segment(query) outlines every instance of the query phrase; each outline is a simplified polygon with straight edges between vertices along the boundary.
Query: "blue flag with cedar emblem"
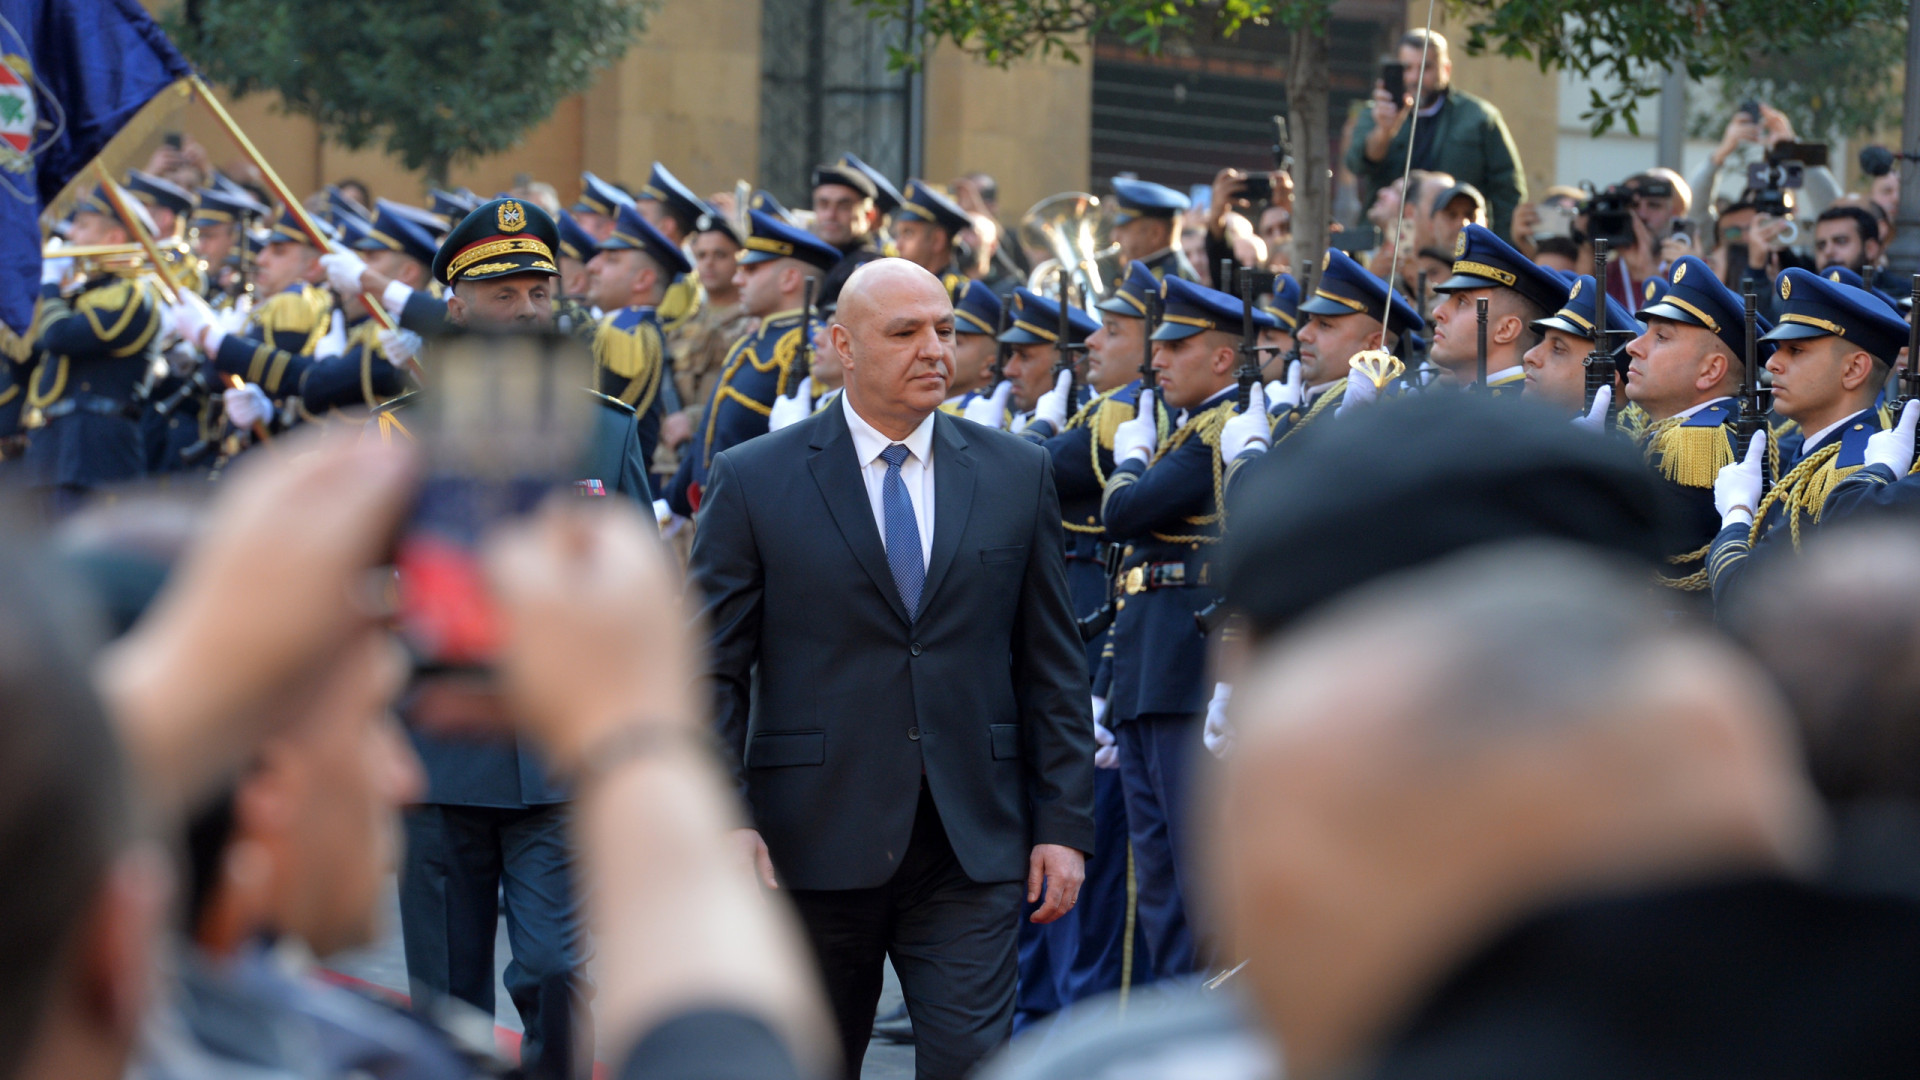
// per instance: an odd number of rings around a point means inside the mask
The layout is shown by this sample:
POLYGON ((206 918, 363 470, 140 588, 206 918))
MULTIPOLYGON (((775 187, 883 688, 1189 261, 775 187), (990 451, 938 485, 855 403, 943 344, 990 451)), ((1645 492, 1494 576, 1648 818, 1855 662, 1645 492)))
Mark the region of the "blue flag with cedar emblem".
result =
POLYGON ((0 0, 0 352, 23 360, 39 286, 42 243, 38 220, 44 209, 159 93, 192 74, 189 64, 136 0, 0 0))

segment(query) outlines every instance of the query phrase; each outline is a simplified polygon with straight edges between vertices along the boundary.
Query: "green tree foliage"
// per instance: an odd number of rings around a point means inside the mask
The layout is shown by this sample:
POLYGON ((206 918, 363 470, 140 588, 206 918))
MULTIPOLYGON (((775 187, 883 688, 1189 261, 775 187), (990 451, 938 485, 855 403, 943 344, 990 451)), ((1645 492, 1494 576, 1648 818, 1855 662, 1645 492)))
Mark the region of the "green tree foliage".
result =
POLYGON ((619 58, 642 30, 656 0, 566 0, 550 3, 519 3, 502 0, 440 0, 434 3, 393 3, 362 0, 292 3, 281 0, 189 0, 166 16, 167 30, 208 77, 237 95, 277 90, 290 110, 313 117, 331 139, 356 150, 378 139, 410 169, 424 169, 432 180, 443 181, 451 164, 512 148, 564 98, 587 88, 598 71, 619 58))
POLYGON ((1781 110, 1794 120, 1797 135, 1806 140, 1829 140, 1862 136, 1899 124, 1902 87, 1890 74, 1902 66, 1906 32, 1903 18, 1892 23, 1876 19, 1838 28, 1825 37, 1789 51, 1763 48, 1731 61, 1721 79, 1717 97, 1718 107, 1700 118, 1704 126, 1697 134, 1717 139, 1726 120, 1744 100, 1757 99, 1781 110))
POLYGON ((1741 100, 1742 86, 1767 85, 1776 107, 1821 98, 1822 105, 1797 115, 1819 117, 1817 126, 1859 129, 1857 116, 1883 114, 1889 106, 1888 73, 1902 50, 1906 4, 1900 0, 1820 0, 1816 3, 1746 0, 1680 3, 1675 0, 1442 0, 1448 7, 1470 19, 1466 50, 1536 60, 1543 72, 1558 69, 1610 79, 1610 92, 1594 91, 1583 117, 1598 135, 1619 122, 1637 133, 1639 101, 1656 94, 1666 68, 1683 68, 1693 80, 1721 77, 1741 100), (1849 56, 1834 45, 1857 31, 1872 48, 1849 56), (1832 64, 1815 66, 1804 61, 1813 52, 1833 56, 1832 64), (1847 102, 1866 87, 1873 99, 1847 102))

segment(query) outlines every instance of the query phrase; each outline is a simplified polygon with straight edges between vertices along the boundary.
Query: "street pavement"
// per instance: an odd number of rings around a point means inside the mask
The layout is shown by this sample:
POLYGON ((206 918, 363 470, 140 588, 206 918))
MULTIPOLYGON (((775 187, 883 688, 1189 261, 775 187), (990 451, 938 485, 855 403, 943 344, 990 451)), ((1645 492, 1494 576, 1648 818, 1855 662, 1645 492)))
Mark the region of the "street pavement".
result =
MULTIPOLYGON (((381 939, 370 947, 334 957, 327 966, 341 974, 404 994, 408 991, 405 964, 399 929, 397 889, 388 888, 381 939)), ((911 1080, 914 1074, 913 1048, 877 1040, 872 1043, 864 1063, 861 1080, 911 1080)), ((524 1030, 519 1017, 499 979, 511 957, 503 919, 497 929, 495 945, 496 988, 495 1021, 499 1028, 517 1037, 524 1030)), ((902 1000, 897 979, 889 965, 878 1011, 883 1015, 898 1006, 902 1000)))

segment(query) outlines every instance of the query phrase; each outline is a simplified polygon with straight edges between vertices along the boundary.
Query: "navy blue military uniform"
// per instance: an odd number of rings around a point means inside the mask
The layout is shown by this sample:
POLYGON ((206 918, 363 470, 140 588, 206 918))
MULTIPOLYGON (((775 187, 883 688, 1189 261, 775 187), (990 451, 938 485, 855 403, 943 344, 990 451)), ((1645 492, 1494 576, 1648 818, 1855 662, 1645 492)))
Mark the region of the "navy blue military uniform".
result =
MULTIPOLYGON (((1869 407, 1821 431, 1807 432, 1792 456, 1782 448, 1779 479, 1762 496, 1752 524, 1731 522, 1713 539, 1707 565, 1716 605, 1736 589, 1751 557, 1798 548, 1803 531, 1822 523, 1831 509, 1840 517, 1872 502, 1893 479, 1884 465, 1862 470, 1868 439, 1882 427, 1878 410, 1869 407), (1848 484, 1849 477, 1864 472, 1859 483, 1848 484)), ((1776 279, 1779 321, 1764 337, 1771 342, 1837 336, 1849 347, 1862 349, 1875 359, 1873 375, 1885 375, 1907 340, 1908 327, 1898 314, 1872 293, 1792 267, 1776 279)), ((1677 279, 1666 299, 1670 304, 1684 284, 1677 279)))
MULTIPOLYGON (((412 733, 429 782, 425 800, 406 815, 407 843, 399 893, 409 981, 434 993, 459 998, 491 1014, 494 1008, 494 939, 503 904, 512 956, 503 980, 526 1026, 523 1056, 533 1076, 566 1077, 578 1073, 592 1048, 586 1036, 588 985, 583 971, 589 949, 579 912, 571 864, 566 790, 548 772, 538 756, 515 738, 454 740, 412 733)), ((450 233, 433 261, 434 278, 445 284, 527 273, 558 274, 552 255, 558 241, 553 221, 536 205, 500 198, 477 207, 450 233)))
MULTIPOLYGON (((795 370, 811 322, 797 309, 763 315, 757 329, 734 343, 722 363, 721 375, 711 394, 701 425, 665 495, 675 514, 691 517, 697 509, 713 457, 730 447, 767 432, 773 399, 787 395, 802 376, 795 370)), ((748 213, 752 229, 738 260, 744 266, 787 257, 799 260, 818 272, 830 269, 841 257, 839 251, 814 236, 757 209, 748 213)))
POLYGON ((1191 207, 1191 200, 1183 193, 1160 184, 1128 177, 1115 177, 1110 181, 1116 206, 1114 224, 1119 225, 1143 216, 1168 221, 1171 227, 1170 247, 1141 259, 1158 280, 1171 276, 1191 282, 1198 281, 1198 275, 1181 247, 1177 217, 1191 207))
MULTIPOLYGON (((1435 293, 1445 296, 1461 291, 1505 288, 1515 292, 1546 313, 1562 309, 1569 293, 1569 280, 1527 258, 1487 228, 1469 222, 1457 238, 1451 276, 1434 287, 1435 293)), ((1518 398, 1524 389, 1524 368, 1517 362, 1503 369, 1487 371, 1487 384, 1493 396, 1518 398)), ((1465 324, 1469 333, 1474 332, 1471 320, 1465 324)))
MULTIPOLYGON (((590 343, 597 328, 597 322, 585 297, 568 295, 563 292, 555 298, 553 305, 556 329, 561 333, 571 335, 590 343)), ((557 256, 584 264, 589 263, 600 250, 598 241, 582 227, 570 213, 564 210, 555 218, 560 247, 556 251, 557 256)))
MULTIPOLYGON (((1186 897, 1191 895, 1186 785, 1190 758, 1201 739, 1199 720, 1208 700, 1207 643, 1194 616, 1217 600, 1212 555, 1226 525, 1219 432, 1237 408, 1231 384, 1177 418, 1176 428, 1145 463, 1136 457, 1116 464, 1105 485, 1100 513, 1110 541, 1123 544, 1123 593, 1116 612, 1109 714, 1117 741, 1138 890, 1138 917, 1147 941, 1151 971, 1159 979, 1195 971, 1200 961, 1187 915, 1186 897)), ((1175 340, 1211 330, 1239 337, 1243 315, 1240 299, 1172 277, 1160 284, 1165 316, 1153 340, 1175 340)), ((1255 326, 1270 329, 1277 325, 1271 317, 1255 309, 1255 326)))
MULTIPOLYGON (((667 409, 666 395, 662 393, 671 367, 657 306, 636 304, 605 314, 594 332, 595 389, 633 408, 639 420, 641 450, 649 472, 667 409)), ((643 253, 658 268, 663 294, 666 282, 693 269, 678 247, 644 219, 634 207, 621 207, 613 232, 600 245, 600 251, 635 250, 643 253)))

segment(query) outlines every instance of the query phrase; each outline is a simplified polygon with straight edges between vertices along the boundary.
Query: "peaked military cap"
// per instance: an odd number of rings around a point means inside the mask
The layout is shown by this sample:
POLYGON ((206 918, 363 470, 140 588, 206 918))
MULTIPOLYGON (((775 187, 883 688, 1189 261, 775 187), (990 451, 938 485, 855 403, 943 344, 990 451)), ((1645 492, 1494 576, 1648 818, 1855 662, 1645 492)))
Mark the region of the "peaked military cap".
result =
POLYGON ((1099 310, 1128 317, 1145 319, 1150 298, 1158 298, 1160 281, 1142 260, 1134 260, 1129 263, 1126 274, 1119 282, 1113 294, 1094 306, 1099 310))
POLYGON ((555 222, 538 206, 515 198, 491 200, 478 206, 454 227, 442 244, 432 264, 434 278, 446 285, 526 273, 541 273, 558 276, 554 253, 559 244, 555 222))
MULTIPOLYGON (((1573 277, 1567 302, 1555 313, 1532 323, 1533 328, 1541 330, 1552 329, 1593 340, 1596 334, 1595 299, 1601 294, 1591 275, 1573 277)), ((1609 333, 1620 332, 1641 333, 1641 326, 1619 301, 1606 297, 1607 327, 1609 333)))
POLYGON ((1665 296, 1670 287, 1669 282, 1664 278, 1656 276, 1647 280, 1643 283, 1640 301, 1637 311, 1642 312, 1656 303, 1665 296))
MULTIPOLYGON (((1170 276, 1161 281, 1160 290, 1163 305, 1162 320, 1151 339, 1158 341, 1180 340, 1210 330, 1239 336, 1243 333, 1246 311, 1241 299, 1226 293, 1170 276)), ((1281 325, 1274 317, 1256 306, 1251 312, 1255 329, 1278 329, 1281 325)))
POLYGON ((982 335, 996 335, 1004 306, 991 289, 979 281, 959 275, 948 275, 946 282, 955 313, 955 332, 960 333, 982 335))
POLYGON ((125 188, 137 198, 150 206, 172 210, 177 214, 189 214, 194 208, 194 196, 191 191, 161 177, 138 170, 131 170, 125 188))
POLYGON ((759 210, 750 210, 749 217, 751 230, 738 261, 742 265, 750 265, 781 258, 795 258, 823 270, 829 270, 842 259, 841 252, 808 232, 769 213, 759 210))
POLYGON ((598 246, 600 251, 633 250, 643 251, 669 275, 684 274, 693 268, 680 247, 643 217, 635 206, 630 204, 620 208, 614 230, 598 246))
POLYGON ((255 200, 242 189, 238 193, 211 188, 202 188, 198 193, 198 197, 191 223, 196 227, 234 223, 244 217, 263 217, 269 212, 267 207, 255 200))
POLYGON ((379 210, 390 212, 415 223, 435 239, 436 246, 441 238, 449 231, 452 223, 442 216, 428 209, 401 202, 381 199, 376 205, 379 210))
POLYGON ((744 246, 744 238, 737 224, 712 204, 708 204, 707 208, 695 225, 695 232, 700 233, 718 232, 727 235, 737 246, 744 246))
POLYGON ((610 218, 617 217, 620 207, 632 204, 633 200, 628 194, 612 184, 598 177, 590 171, 581 173, 582 187, 580 197, 570 209, 572 213, 594 213, 610 218))
POLYGON ((816 189, 826 185, 839 185, 853 190, 866 199, 877 199, 878 191, 872 178, 843 159, 840 163, 817 166, 811 176, 811 187, 816 189))
POLYGON ((337 225, 345 218, 356 218, 364 222, 371 222, 374 217, 373 213, 335 185, 329 185, 326 190, 327 204, 327 216, 337 225))
POLYGON ((1256 298, 1256 305, 1276 319, 1281 329, 1291 333, 1297 330, 1299 322, 1299 307, 1302 297, 1301 285, 1289 274, 1281 273, 1275 276, 1272 292, 1256 298))
POLYGON ((1471 223, 1464 226, 1456 243, 1451 277, 1434 287, 1434 292, 1443 293, 1493 287, 1511 288, 1546 311, 1556 311, 1565 303, 1568 289, 1566 282, 1555 273, 1534 263, 1485 227, 1471 223))
MULTIPOLYGON (((1901 300, 1875 286, 1868 285, 1861 275, 1846 267, 1835 265, 1819 272, 1821 276, 1830 281, 1859 288, 1872 294, 1897 312, 1904 311, 1901 300)), ((1910 305, 1911 295, 1905 298, 1910 305)))
POLYGON ((398 212, 402 205, 383 199, 377 201, 374 219, 365 227, 363 239, 352 245, 357 250, 388 250, 397 251, 425 265, 431 266, 437 253, 438 245, 430 232, 416 221, 398 212))
POLYGON ((1799 268, 1790 268, 1780 273, 1774 289, 1778 298, 1779 321, 1764 337, 1768 342, 1830 336, 1838 337, 1891 365, 1901 349, 1907 345, 1909 326, 1888 304, 1865 289, 1835 281, 1799 268))
POLYGON ((842 154, 840 163, 867 177, 874 185, 876 206, 883 214, 891 214, 901 206, 904 200, 901 192, 886 176, 850 152, 842 154))
POLYGON ((909 183, 895 216, 896 220, 926 221, 943 228, 951 235, 971 227, 971 219, 958 205, 923 180, 913 179, 909 183))
MULTIPOLYGON (((1737 362, 1744 357, 1744 300, 1721 282, 1703 260, 1693 256, 1685 256, 1675 262, 1671 270, 1669 289, 1658 301, 1641 309, 1642 318, 1655 318, 1707 328, 1732 350, 1730 354, 1737 362)), ((1757 326, 1762 342, 1772 325, 1763 316, 1758 316, 1757 326)), ((1763 362, 1772 351, 1770 346, 1762 345, 1756 350, 1756 359, 1763 362)))
POLYGON ((479 206, 480 201, 469 192, 463 191, 448 191, 438 188, 430 190, 431 210, 446 219, 450 223, 460 223, 479 206))
MULTIPOLYGON (((1008 329, 996 339, 1007 344, 1057 344, 1061 309, 1057 301, 1043 297, 1023 287, 1015 288, 1011 304, 1008 329)), ((1070 343, 1082 342, 1100 327, 1081 307, 1073 306, 1068 310, 1070 343)))
POLYGON ((317 218, 315 223, 332 227, 334 242, 342 247, 353 250, 362 250, 364 244, 366 250, 382 250, 384 246, 370 239, 372 228, 371 222, 351 216, 342 218, 337 224, 330 222, 323 218, 317 218))
POLYGON ((659 202, 685 231, 693 231, 700 217, 707 209, 707 205, 680 181, 660 162, 654 162, 647 181, 642 187, 639 195, 659 202))
POLYGON ((1302 298, 1297 310, 1300 314, 1338 317, 1353 314, 1363 314, 1380 321, 1384 309, 1388 316, 1383 322, 1385 328, 1395 333, 1424 331, 1426 325, 1419 313, 1398 293, 1390 290, 1386 282, 1338 249, 1329 249, 1323 258, 1322 273, 1313 295, 1302 298))
MULTIPOLYGON (((291 209, 286 209, 273 225, 267 239, 268 244, 288 242, 312 246, 318 246, 303 228, 291 209)), ((339 230, 325 219, 308 215, 311 221, 324 238, 331 240, 338 236, 339 230)))
POLYGON ((559 242, 556 255, 582 262, 590 261, 600 250, 597 241, 581 227, 568 211, 562 210, 556 219, 556 230, 559 242))
POLYGON ((749 209, 763 211, 791 225, 800 225, 793 213, 769 192, 762 189, 754 192, 749 201, 749 209))
POLYGON ((1185 194, 1164 185, 1129 177, 1116 176, 1110 181, 1117 207, 1114 220, 1117 225, 1141 217, 1169 219, 1191 207, 1191 201, 1185 194))

